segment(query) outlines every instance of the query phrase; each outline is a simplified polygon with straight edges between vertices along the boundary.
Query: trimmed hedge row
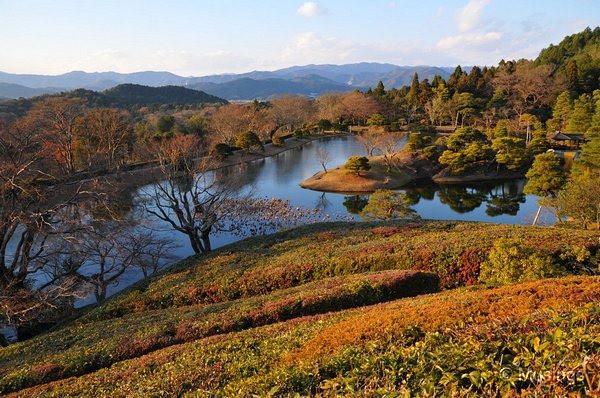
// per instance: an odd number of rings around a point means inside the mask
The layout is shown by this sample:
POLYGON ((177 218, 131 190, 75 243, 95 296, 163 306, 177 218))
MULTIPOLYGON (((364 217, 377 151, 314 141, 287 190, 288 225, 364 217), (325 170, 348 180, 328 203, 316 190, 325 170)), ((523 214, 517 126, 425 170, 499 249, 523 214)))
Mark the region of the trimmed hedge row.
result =
POLYGON ((328 396, 374 396, 389 395, 412 396, 511 396, 520 395, 545 396, 590 395, 600 387, 597 376, 600 363, 600 277, 571 277, 531 282, 492 289, 460 289, 368 307, 289 321, 170 347, 136 359, 124 361, 94 373, 21 391, 19 397, 63 397, 87 395, 119 397, 156 396, 189 396, 200 397, 317 395, 328 396))
POLYGON ((389 271, 378 273, 332 278, 258 297, 212 305, 175 308, 131 314, 120 319, 75 325, 0 350, 0 394, 67 377, 85 374, 129 358, 134 358, 164 347, 219 334, 247 329, 299 317, 378 303, 399 298, 439 291, 439 279, 434 274, 412 271, 389 271))
POLYGON ((118 297, 82 318, 82 322, 122 316, 127 313, 202 303, 214 303, 260 295, 330 277, 393 269, 415 269, 437 273, 443 288, 450 288, 478 284, 481 263, 487 260, 490 250, 499 239, 519 239, 534 252, 549 259, 567 273, 577 274, 598 272, 599 238, 597 231, 589 231, 459 222, 424 221, 420 222, 364 223, 336 223, 304 227, 266 237, 249 239, 224 248, 206 257, 184 262, 185 266, 175 267, 171 272, 118 297))

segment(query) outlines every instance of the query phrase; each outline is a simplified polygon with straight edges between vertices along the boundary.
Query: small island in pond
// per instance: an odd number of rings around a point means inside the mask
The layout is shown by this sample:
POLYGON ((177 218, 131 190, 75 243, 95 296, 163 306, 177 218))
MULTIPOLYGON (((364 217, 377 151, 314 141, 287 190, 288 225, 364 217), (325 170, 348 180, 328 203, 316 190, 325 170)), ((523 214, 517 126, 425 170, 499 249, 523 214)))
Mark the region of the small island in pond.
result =
POLYGON ((397 156, 398 166, 388 169, 382 156, 368 157, 370 167, 369 171, 362 171, 358 174, 350 171, 343 165, 325 171, 321 171, 300 183, 301 187, 318 191, 352 193, 372 192, 378 189, 398 189, 414 181, 431 177, 434 165, 429 161, 412 157, 404 152, 399 152, 397 156))
MULTIPOLYGON (((329 170, 325 169, 300 183, 301 187, 319 191, 353 193, 366 193, 381 189, 398 189, 417 181, 427 180, 443 184, 457 184, 516 179, 523 178, 535 155, 545 152, 548 148, 543 145, 530 145, 526 151, 521 139, 502 136, 492 138, 473 128, 467 127, 458 129, 450 135, 438 137, 434 142, 432 134, 410 133, 406 146, 400 151, 381 150, 384 154, 380 156, 361 157, 367 164, 366 168, 358 172, 353 171, 349 164, 341 165, 329 170)), ((389 135, 394 133, 376 133, 376 135, 388 134, 387 141, 391 139, 389 135)), ((357 136, 359 140, 364 141, 365 136, 357 136)))

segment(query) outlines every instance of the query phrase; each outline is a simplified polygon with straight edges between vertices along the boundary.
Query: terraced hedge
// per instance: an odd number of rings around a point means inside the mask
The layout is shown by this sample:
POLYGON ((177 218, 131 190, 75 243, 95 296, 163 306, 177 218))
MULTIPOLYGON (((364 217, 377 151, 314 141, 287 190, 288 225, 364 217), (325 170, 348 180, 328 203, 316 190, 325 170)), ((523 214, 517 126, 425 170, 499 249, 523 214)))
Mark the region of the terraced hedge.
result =
POLYGON ((490 249, 499 238, 520 239, 537 253, 547 256, 573 274, 598 272, 599 234, 594 231, 589 231, 459 222, 424 221, 416 223, 337 223, 309 226, 265 237, 249 239, 227 247, 204 258, 188 260, 171 269, 169 273, 146 284, 141 284, 83 318, 81 322, 122 316, 126 313, 204 303, 215 303, 260 295, 330 277, 393 269, 415 269, 433 272, 438 275, 444 288, 473 285, 478 282, 480 264, 487 259, 490 249))
POLYGON ((85 374, 126 359, 133 358, 164 347, 219 334, 261 326, 299 317, 367 305, 415 295, 439 291, 439 279, 434 274, 414 271, 387 271, 376 273, 331 278, 297 287, 278 291, 265 295, 216 304, 164 309, 130 314, 118 319, 73 325, 43 336, 0 350, 0 394, 71 376, 85 374))
POLYGON ((162 396, 292 396, 298 395, 341 396, 515 396, 542 396, 591 395, 600 388, 600 277, 569 277, 531 282, 492 289, 464 288, 357 309, 297 319, 268 326, 227 334, 169 347, 135 359, 119 362, 111 367, 77 378, 64 380, 18 392, 19 397, 47 396, 52 397, 89 396, 133 397, 162 396))
POLYGON ((515 391, 540 395, 586 392, 598 387, 598 379, 591 377, 598 368, 600 279, 594 276, 546 280, 490 290, 479 284, 480 267, 483 263, 482 279, 498 284, 550 275, 582 274, 593 275, 599 272, 600 238, 598 232, 458 222, 423 221, 417 222, 320 224, 238 242, 202 258, 191 258, 134 287, 58 330, 0 350, 0 394, 15 392, 16 396, 228 396, 317 394, 327 396, 360 395, 380 396, 396 390, 405 395, 492 395, 515 391), (513 272, 533 261, 537 264, 533 271, 512 279, 513 272), (410 299, 397 299, 436 291, 441 287, 449 291, 410 299), (544 267, 550 263, 552 272, 546 273, 544 267), (533 375, 525 372, 532 365, 533 375))

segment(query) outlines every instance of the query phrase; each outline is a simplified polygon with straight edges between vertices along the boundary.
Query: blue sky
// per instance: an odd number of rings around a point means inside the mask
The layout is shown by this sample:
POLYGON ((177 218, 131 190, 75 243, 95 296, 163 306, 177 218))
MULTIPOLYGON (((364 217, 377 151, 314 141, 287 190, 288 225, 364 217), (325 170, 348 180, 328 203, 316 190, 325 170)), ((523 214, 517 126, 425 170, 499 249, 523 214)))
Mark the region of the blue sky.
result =
POLYGON ((148 70, 164 70, 186 76, 274 69, 288 66, 315 63, 387 62, 402 65, 495 65, 502 59, 534 58, 541 49, 552 43, 556 44, 566 35, 600 25, 600 0, 463 0, 441 1, 417 0, 317 0, 313 2, 282 0, 145 0, 0 0, 0 71, 15 73, 58 74, 74 70, 130 72, 148 70))

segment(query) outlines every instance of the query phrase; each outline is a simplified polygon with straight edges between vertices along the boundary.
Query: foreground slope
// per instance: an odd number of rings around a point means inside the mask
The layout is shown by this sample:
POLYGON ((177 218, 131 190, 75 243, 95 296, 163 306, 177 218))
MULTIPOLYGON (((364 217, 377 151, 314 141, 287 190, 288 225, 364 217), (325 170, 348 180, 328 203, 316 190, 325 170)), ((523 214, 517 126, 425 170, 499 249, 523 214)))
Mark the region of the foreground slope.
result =
POLYGON ((598 379, 584 377, 598 364, 598 309, 600 281, 597 277, 551 279, 492 290, 470 287, 434 294, 437 290, 478 284, 480 265, 488 261, 498 242, 522 242, 514 249, 529 252, 527 259, 551 261, 561 268, 561 275, 597 273, 600 236, 597 232, 474 223, 425 221, 417 222, 320 224, 238 242, 204 257, 185 260, 148 281, 137 284, 104 305, 53 332, 0 350, 0 393, 17 392, 18 396, 167 396, 184 394, 236 396, 303 393, 327 395, 351 395, 360 389, 377 396, 379 391, 404 390, 412 394, 454 394, 459 390, 479 395, 512 389, 538 391, 549 370, 563 373, 575 366, 578 370, 552 387, 556 393, 597 388, 598 379), (539 361, 531 375, 523 372, 539 361), (558 357, 565 354, 564 368, 558 357), (397 299, 430 293, 423 297, 397 299))
POLYGON ((77 378, 71 378, 19 392, 17 396, 109 396, 113 397, 156 396, 285 396, 294 394, 332 396, 381 396, 395 391, 407 396, 447 395, 488 396, 519 393, 537 395, 593 394, 599 387, 598 373, 600 369, 600 279, 596 277, 572 277, 533 282, 493 289, 457 290, 353 310, 302 318, 236 333, 231 333, 174 346, 77 378))

